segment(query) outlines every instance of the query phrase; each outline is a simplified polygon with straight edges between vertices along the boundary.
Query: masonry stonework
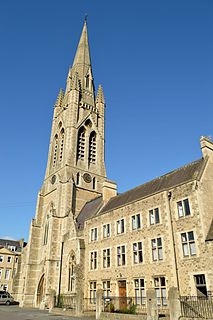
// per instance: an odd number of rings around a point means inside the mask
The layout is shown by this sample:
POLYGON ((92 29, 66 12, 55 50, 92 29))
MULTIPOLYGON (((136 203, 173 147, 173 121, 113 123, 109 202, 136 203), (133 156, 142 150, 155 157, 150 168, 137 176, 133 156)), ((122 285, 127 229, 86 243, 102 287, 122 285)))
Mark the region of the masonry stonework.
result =
POLYGON ((14 285, 14 294, 22 306, 46 307, 52 303, 53 295, 68 294, 74 297, 80 292, 82 299, 87 298, 89 304, 94 305, 96 298, 96 291, 102 290, 105 297, 113 296, 134 297, 135 303, 143 305, 147 289, 155 291, 158 304, 167 305, 168 292, 169 288, 176 288, 181 295, 208 295, 213 289, 213 222, 213 143, 203 136, 201 140, 202 158, 185 166, 119 195, 118 196, 116 183, 107 179, 104 161, 104 131, 105 121, 104 117, 105 103, 101 85, 95 95, 86 24, 85 21, 73 64, 68 73, 65 92, 60 91, 55 104, 46 173, 43 184, 39 192, 35 217, 32 221, 30 229, 29 242, 22 255, 14 285))

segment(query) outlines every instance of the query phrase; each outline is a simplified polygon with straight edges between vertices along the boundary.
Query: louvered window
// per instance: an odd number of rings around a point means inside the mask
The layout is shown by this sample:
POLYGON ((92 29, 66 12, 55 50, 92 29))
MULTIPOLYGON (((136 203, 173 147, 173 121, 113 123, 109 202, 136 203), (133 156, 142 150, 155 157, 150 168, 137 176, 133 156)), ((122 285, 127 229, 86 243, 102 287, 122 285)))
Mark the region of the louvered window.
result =
POLYGON ((94 131, 90 134, 89 143, 89 163, 95 163, 96 161, 96 134, 94 131))
POLYGON ((58 143, 58 135, 55 135, 54 143, 54 147, 53 160, 53 167, 57 166, 56 165, 57 157, 58 143))
POLYGON ((78 135, 78 139, 77 154, 77 159, 81 159, 83 160, 85 156, 85 129, 83 126, 79 131, 78 135))
POLYGON ((60 158, 59 159, 61 163, 63 156, 64 142, 64 129, 61 130, 60 139, 60 158))

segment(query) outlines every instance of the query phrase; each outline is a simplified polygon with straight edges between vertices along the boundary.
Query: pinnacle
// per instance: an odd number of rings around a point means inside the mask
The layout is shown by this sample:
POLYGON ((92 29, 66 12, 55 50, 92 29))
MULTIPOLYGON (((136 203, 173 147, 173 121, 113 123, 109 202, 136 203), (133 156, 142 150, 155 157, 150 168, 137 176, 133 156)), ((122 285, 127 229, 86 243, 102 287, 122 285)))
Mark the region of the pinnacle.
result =
POLYGON ((60 88, 60 90, 56 100, 55 107, 61 107, 62 105, 63 100, 64 96, 64 92, 63 89, 60 88))
POLYGON ((97 94, 96 99, 96 103, 105 103, 104 95, 103 90, 101 85, 99 85, 97 94))

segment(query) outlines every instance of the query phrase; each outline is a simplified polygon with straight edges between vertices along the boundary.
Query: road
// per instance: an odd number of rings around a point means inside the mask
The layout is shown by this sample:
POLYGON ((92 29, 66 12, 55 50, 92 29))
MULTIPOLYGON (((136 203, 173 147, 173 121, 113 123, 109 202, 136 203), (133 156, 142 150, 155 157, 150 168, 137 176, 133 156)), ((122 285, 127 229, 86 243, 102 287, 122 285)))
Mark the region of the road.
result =
POLYGON ((0 320, 29 320, 33 319, 40 320, 93 320, 96 318, 92 317, 84 317, 80 318, 55 314, 51 313, 45 310, 34 309, 30 309, 20 308, 17 306, 10 306, 0 305, 0 320))

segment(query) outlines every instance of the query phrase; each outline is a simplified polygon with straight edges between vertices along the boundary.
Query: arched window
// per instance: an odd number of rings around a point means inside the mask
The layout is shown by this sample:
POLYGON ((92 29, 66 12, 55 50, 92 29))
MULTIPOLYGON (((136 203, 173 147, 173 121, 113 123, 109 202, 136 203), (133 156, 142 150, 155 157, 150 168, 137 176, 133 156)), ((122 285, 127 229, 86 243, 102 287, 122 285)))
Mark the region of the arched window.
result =
POLYGON ((89 143, 89 163, 95 163, 96 161, 96 132, 94 131, 90 134, 89 143))
POLYGON ((59 160, 61 163, 63 156, 64 142, 64 130, 63 127, 60 133, 60 155, 59 160))
POLYGON ((75 256, 73 255, 71 255, 69 261, 69 270, 68 275, 69 273, 68 282, 68 291, 70 292, 74 292, 75 290, 75 270, 74 270, 76 262, 75 264, 75 256))
POLYGON ((45 226, 44 233, 43 244, 46 245, 48 241, 49 227, 49 215, 47 215, 47 220, 45 226))
POLYGON ((78 136, 77 153, 77 159, 79 159, 83 160, 85 156, 85 129, 86 128, 82 127, 79 129, 78 136))
POLYGON ((57 158, 58 142, 58 135, 56 134, 54 138, 54 144, 53 159, 53 167, 55 167, 56 166, 57 158))

